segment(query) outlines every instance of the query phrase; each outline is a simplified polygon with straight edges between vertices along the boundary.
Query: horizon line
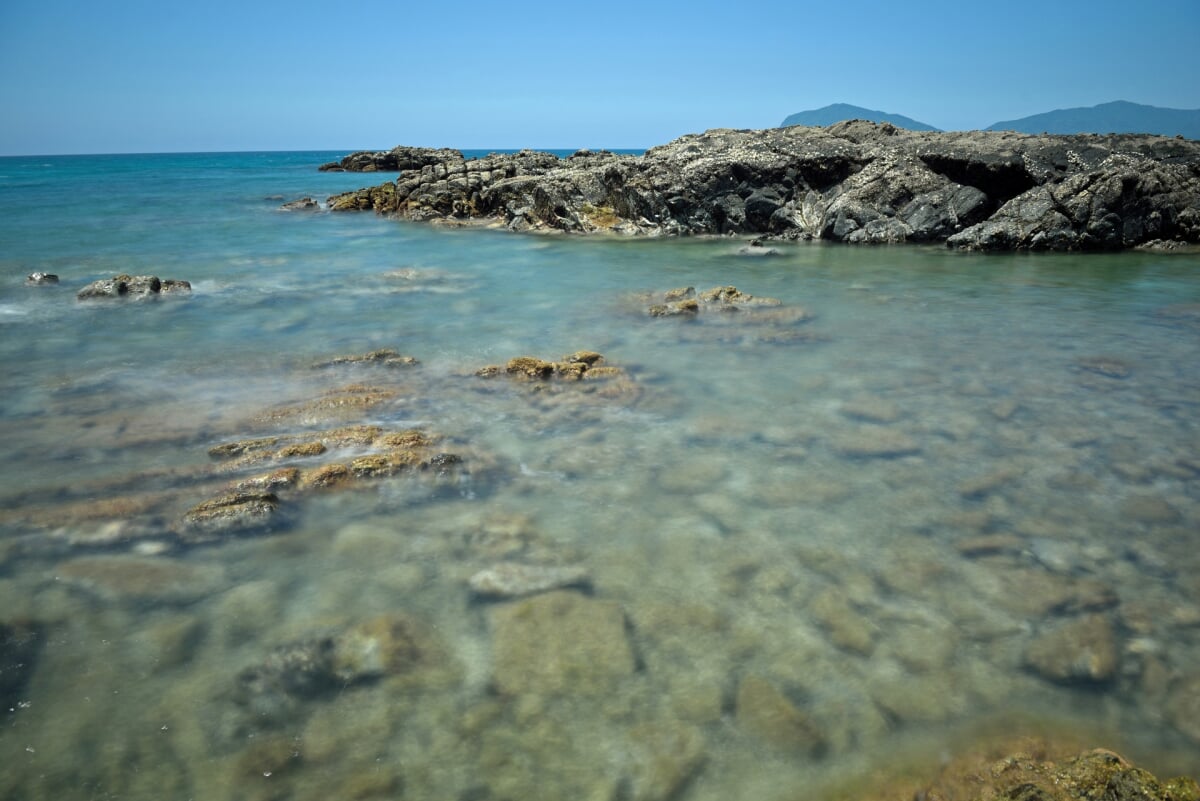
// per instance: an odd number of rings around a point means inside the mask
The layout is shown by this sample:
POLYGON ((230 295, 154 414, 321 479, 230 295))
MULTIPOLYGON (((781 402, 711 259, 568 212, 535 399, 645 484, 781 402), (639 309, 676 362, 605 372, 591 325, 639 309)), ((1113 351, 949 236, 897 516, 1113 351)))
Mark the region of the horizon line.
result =
POLYGON ((466 147, 446 145, 433 146, 419 145, 395 145, 384 148, 288 148, 276 149, 246 148, 203 150, 138 150, 95 152, 76 151, 60 152, 0 153, 0 158, 29 158, 125 156, 175 155, 238 154, 265 153, 343 153, 347 155, 362 152, 387 152, 397 147, 406 147, 457 150, 461 152, 474 151, 493 152, 531 150, 543 152, 558 151, 602 150, 617 151, 644 151, 653 146, 556 147, 539 146, 501 147, 466 147))

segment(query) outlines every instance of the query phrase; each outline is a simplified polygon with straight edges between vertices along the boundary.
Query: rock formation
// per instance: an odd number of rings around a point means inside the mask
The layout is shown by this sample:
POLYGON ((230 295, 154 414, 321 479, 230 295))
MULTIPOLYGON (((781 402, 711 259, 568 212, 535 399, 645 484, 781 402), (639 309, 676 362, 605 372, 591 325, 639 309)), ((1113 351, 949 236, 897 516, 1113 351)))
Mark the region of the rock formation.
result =
POLYGON ((408 220, 483 221, 519 231, 609 232, 646 235, 751 234, 781 240, 818 239, 854 243, 945 243, 957 248, 987 250, 1116 250, 1158 241, 1200 244, 1200 142, 1145 135, 1026 135, 1007 132, 916 132, 858 120, 821 128, 796 127, 758 131, 719 129, 683 137, 638 156, 582 150, 564 159, 533 150, 466 160, 459 151, 398 148, 385 154, 353 154, 339 163, 341 169, 381 169, 381 157, 397 154, 397 180, 329 198, 330 210, 373 210, 408 220))

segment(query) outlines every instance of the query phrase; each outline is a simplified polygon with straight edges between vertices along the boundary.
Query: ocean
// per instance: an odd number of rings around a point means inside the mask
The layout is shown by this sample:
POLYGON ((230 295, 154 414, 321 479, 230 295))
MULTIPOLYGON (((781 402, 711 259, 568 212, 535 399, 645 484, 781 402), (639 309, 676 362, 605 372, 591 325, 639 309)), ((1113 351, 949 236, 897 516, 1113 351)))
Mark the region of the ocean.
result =
POLYGON ((280 210, 284 202, 371 186, 390 176, 317 172, 344 152, 0 157, 0 790, 0 799, 636 799, 640 801, 816 798, 886 770, 930 766, 990 736, 1034 734, 1117 750, 1155 772, 1200 776, 1200 264, 1197 254, 965 254, 941 248, 776 244, 763 256, 737 238, 651 239, 580 238, 397 222, 367 213, 280 210), (190 281, 190 294, 76 300, 79 289, 120 273, 190 281), (34 271, 59 275, 56 285, 26 285, 34 271))

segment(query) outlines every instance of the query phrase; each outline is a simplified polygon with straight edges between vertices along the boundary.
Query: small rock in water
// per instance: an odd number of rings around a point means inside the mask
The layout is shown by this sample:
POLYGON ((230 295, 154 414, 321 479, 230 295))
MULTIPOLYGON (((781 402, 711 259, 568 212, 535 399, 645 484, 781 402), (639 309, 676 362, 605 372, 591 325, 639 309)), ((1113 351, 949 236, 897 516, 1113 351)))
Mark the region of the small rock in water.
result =
POLYGON ((315 211, 320 209, 320 204, 311 197, 304 197, 299 199, 287 202, 280 206, 280 210, 291 211, 301 210, 308 211, 315 211))
POLYGON ((591 583, 591 576, 585 568, 577 566, 552 566, 532 565, 513 562, 501 562, 470 576, 468 583, 472 593, 481 598, 500 599, 517 598, 556 589, 571 587, 588 588, 591 583))
POLYGON ((341 365, 375 365, 389 367, 406 367, 420 364, 419 360, 412 356, 404 355, 393 349, 386 348, 359 355, 340 356, 332 359, 315 363, 313 368, 323 368, 341 365))
POLYGON ((27 285, 53 285, 59 283, 59 276, 54 274, 50 274, 42 272, 34 272, 27 277, 26 282, 27 285))

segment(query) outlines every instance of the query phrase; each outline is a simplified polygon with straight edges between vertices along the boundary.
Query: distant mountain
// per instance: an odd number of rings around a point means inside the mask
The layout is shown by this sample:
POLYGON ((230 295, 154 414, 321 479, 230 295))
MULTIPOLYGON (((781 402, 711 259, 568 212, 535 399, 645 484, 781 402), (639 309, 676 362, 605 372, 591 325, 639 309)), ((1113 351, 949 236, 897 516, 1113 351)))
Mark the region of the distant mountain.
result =
POLYGON ((840 103, 827 106, 819 109, 799 112, 788 116, 779 127, 786 127, 799 125, 823 127, 846 120, 861 119, 879 123, 889 122, 898 127, 916 131, 939 131, 937 128, 901 115, 872 110, 847 104, 840 103))
POLYGON ((1200 110, 1187 110, 1156 107, 1124 101, 1115 101, 1095 106, 1055 110, 1014 120, 999 122, 989 126, 986 130, 1005 130, 1036 134, 1044 132, 1058 134, 1091 133, 1146 133, 1170 136, 1181 135, 1189 139, 1200 139, 1200 110))

